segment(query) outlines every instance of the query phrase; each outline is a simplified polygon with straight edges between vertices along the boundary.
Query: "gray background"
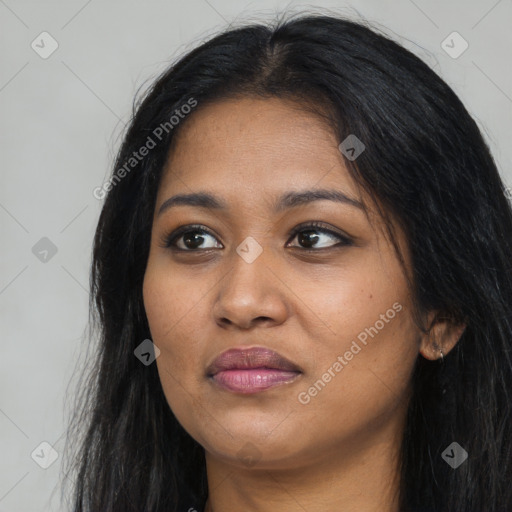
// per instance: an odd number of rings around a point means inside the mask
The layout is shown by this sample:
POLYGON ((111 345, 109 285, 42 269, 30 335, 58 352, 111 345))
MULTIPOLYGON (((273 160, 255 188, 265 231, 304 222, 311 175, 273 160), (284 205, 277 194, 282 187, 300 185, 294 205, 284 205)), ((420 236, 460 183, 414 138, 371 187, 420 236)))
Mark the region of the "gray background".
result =
MULTIPOLYGON (((60 502, 61 464, 70 399, 74 396, 76 367, 86 360, 84 336, 87 321, 88 277, 92 236, 102 203, 91 192, 106 180, 138 87, 145 85, 180 55, 231 22, 266 20, 282 9, 328 9, 355 19, 366 18, 423 59, 451 85, 480 125, 506 183, 512 184, 512 47, 512 0, 459 0, 455 1, 397 0, 324 1, 307 4, 280 0, 241 1, 227 0, 149 1, 145 2, 85 0, 57 1, 0 0, 0 115, 1 151, 0 221, 2 242, 0 280, 1 344, 0 379, 0 511, 23 512, 68 510, 60 502), (466 51, 455 59, 444 50, 441 43, 455 30, 470 44, 466 51), (60 46, 45 60, 39 55, 52 49, 49 36, 39 36, 45 30, 60 46), (51 451, 44 441, 52 445, 59 458, 45 470, 39 465, 51 463, 51 451), (48 238, 58 251, 53 255, 49 246, 48 238)), ((448 38, 452 53, 461 49, 462 40, 448 38)))

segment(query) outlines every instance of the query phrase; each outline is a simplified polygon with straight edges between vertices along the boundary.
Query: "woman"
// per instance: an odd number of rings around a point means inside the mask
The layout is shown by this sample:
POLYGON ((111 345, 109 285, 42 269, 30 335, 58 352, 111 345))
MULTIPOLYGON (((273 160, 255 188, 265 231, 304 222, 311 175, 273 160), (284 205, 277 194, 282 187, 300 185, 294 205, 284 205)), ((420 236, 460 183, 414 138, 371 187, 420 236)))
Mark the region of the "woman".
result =
POLYGON ((138 106, 119 153, 111 180, 94 194, 106 197, 95 238, 91 283, 101 344, 81 403, 88 416, 78 415, 74 428, 88 421, 77 463, 74 511, 344 511, 503 512, 512 510, 512 361, 512 282, 509 271, 512 254, 512 215, 497 168, 475 123, 452 90, 418 58, 394 42, 360 24, 335 17, 303 15, 271 26, 254 25, 228 31, 197 47, 163 74, 138 106))

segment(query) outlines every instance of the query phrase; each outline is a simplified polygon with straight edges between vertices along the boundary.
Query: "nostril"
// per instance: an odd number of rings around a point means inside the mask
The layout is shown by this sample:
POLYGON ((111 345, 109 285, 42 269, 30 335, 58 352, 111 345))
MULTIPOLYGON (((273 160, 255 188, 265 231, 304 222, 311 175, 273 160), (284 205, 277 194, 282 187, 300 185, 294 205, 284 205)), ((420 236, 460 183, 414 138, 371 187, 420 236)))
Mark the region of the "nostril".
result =
POLYGON ((271 321, 271 317, 261 316, 259 317, 258 317, 253 321, 258 322, 262 322, 271 321))

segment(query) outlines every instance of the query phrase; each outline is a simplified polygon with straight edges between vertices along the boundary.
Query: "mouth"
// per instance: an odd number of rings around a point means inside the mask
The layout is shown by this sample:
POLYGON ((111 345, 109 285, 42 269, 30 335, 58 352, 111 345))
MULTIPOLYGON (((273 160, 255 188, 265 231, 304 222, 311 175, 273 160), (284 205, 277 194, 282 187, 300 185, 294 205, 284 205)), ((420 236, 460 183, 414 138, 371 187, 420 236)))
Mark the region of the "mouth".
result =
POLYGON ((257 393, 284 384, 290 383, 298 378, 303 372, 299 367, 276 352, 262 347, 231 349, 219 355, 207 369, 206 374, 211 381, 225 390, 236 393, 247 394, 257 393))

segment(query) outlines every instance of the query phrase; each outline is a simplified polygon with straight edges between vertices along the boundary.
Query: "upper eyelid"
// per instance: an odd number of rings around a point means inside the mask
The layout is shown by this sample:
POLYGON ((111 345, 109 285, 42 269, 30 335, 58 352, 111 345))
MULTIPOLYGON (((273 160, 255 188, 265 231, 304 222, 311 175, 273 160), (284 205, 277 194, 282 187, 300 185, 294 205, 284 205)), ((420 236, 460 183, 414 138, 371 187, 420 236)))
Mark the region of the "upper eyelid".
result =
POLYGON ((302 230, 306 230, 307 228, 311 228, 328 233, 341 238, 348 239, 352 239, 349 235, 341 231, 334 228, 327 227, 322 223, 317 222, 313 221, 314 222, 308 222, 302 223, 295 227, 291 230, 290 235, 296 236, 295 235, 302 230))

